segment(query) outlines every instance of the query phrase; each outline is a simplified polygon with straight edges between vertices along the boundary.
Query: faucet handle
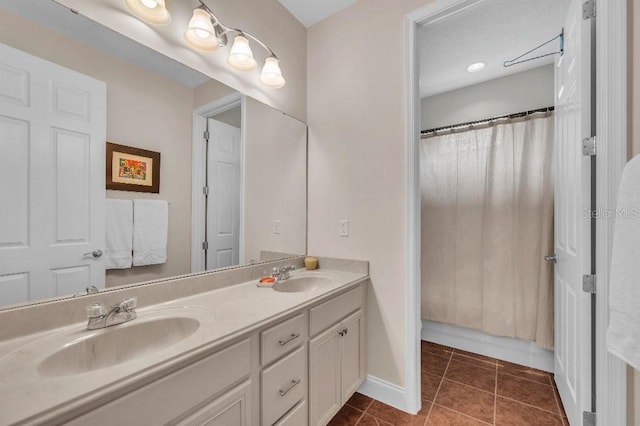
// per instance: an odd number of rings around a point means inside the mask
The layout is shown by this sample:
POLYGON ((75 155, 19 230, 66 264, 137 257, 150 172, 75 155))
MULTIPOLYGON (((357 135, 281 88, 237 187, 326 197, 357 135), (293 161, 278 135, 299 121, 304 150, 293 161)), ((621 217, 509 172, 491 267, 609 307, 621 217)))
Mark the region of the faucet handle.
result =
POLYGON ((136 308, 137 306, 137 297, 132 297, 122 301, 119 305, 120 309, 126 311, 130 311, 136 308))
POLYGON ((106 314, 107 311, 105 306, 99 303, 95 303, 86 307, 85 309, 89 318, 97 318, 101 316, 106 314))

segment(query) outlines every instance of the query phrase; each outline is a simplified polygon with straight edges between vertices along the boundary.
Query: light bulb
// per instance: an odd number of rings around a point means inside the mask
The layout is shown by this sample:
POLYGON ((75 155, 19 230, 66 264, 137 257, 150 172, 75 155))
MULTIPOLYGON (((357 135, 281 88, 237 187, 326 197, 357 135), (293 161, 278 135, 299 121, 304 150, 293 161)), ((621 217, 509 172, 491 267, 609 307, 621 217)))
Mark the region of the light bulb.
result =
POLYGON ((168 25, 171 21, 171 16, 166 6, 165 0, 125 0, 125 3, 130 10, 139 18, 145 22, 155 25, 168 25))
POLYGON ((467 72, 474 73, 472 72, 477 72, 485 68, 486 67, 486 63, 481 61, 470 64, 467 68, 467 72))
POLYGON ((228 60, 229 65, 236 70, 247 71, 255 69, 257 65, 247 39, 240 35, 239 35, 234 38, 234 42, 229 55, 228 60))
POLYGON ((185 39, 189 45, 196 49, 209 52, 215 51, 219 47, 219 42, 216 36, 214 28, 212 23, 210 14, 206 11, 197 7, 193 12, 192 18, 189 22, 188 27, 184 35, 185 39))
POLYGON ((268 87, 273 88, 279 88, 283 87, 285 83, 285 79, 283 78, 278 59, 272 56, 266 59, 261 73, 260 80, 262 84, 268 87))
POLYGON ((155 8, 158 4, 157 1, 153 0, 141 0, 141 3, 148 8, 151 9, 155 8))

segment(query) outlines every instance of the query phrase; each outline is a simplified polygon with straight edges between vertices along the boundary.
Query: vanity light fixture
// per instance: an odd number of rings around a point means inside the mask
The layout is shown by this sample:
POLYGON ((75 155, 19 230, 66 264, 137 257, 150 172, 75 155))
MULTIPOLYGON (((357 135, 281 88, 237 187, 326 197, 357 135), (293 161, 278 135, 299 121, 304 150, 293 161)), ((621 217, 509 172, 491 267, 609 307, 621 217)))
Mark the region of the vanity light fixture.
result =
MULTIPOLYGON (((258 66, 250 45, 250 40, 261 46, 268 54, 259 79, 264 86, 271 88, 280 88, 284 86, 285 80, 279 65, 279 59, 272 50, 255 36, 241 29, 227 27, 220 22, 213 12, 202 0, 198 0, 200 4, 193 12, 184 35, 184 40, 194 49, 205 52, 213 52, 219 48, 227 45, 231 34, 235 34, 227 61, 232 68, 239 71, 252 71, 258 66)), ((141 19, 148 23, 161 25, 170 23, 170 15, 166 7, 165 0, 125 0, 128 7, 141 19), (160 10, 163 10, 168 20, 164 21, 153 17, 161 15, 160 10)))
POLYGON ((150 24, 159 25, 168 25, 171 21, 171 16, 166 6, 165 0, 125 0, 126 4, 135 15, 142 20, 150 24))
POLYGON ((486 67, 486 63, 481 61, 470 64, 467 68, 467 72, 473 73, 476 72, 480 71, 486 67))
POLYGON ((242 34, 235 36, 228 59, 228 64, 233 68, 240 71, 249 71, 256 68, 257 64, 247 38, 242 34))

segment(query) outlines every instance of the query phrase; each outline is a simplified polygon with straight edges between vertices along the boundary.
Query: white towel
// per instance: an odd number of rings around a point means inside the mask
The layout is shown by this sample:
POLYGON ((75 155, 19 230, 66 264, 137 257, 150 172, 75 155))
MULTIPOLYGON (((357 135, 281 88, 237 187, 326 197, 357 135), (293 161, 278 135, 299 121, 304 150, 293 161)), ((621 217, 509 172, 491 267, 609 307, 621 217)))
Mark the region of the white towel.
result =
POLYGON ((133 217, 133 204, 131 200, 106 199, 106 208, 105 217, 106 225, 105 248, 105 269, 120 269, 131 268, 132 264, 133 217))
POLYGON ((133 266, 141 266, 165 263, 167 256, 166 250, 167 244, 168 216, 168 202, 163 200, 149 200, 135 199, 134 204, 133 245, 133 266))
POLYGON ((640 156, 635 156, 624 168, 619 186, 615 227, 613 240, 609 292, 610 319, 607 334, 607 350, 635 368, 640 370, 640 156))

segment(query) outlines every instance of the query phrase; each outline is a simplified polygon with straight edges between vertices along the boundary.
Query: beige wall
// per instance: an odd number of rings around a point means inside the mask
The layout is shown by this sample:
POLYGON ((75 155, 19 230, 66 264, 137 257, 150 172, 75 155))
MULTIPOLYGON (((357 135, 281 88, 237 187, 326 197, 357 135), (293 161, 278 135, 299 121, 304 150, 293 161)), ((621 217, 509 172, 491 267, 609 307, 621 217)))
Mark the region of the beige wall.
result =
POLYGON ((224 48, 212 53, 204 54, 196 52, 186 46, 183 35, 193 9, 198 2, 174 1, 168 3, 173 19, 171 25, 153 27, 145 24, 132 16, 123 1, 101 0, 56 0, 60 3, 72 8, 112 29, 187 65, 235 89, 306 122, 306 29, 276 0, 217 1, 209 4, 222 22, 229 26, 244 29, 254 34, 273 49, 280 59, 280 64, 287 83, 283 88, 275 90, 266 88, 259 83, 258 78, 266 52, 256 45, 252 49, 259 63, 258 69, 248 72, 236 72, 227 65, 228 48, 224 48))
POLYGON ((545 66, 510 75, 424 98, 421 101, 421 129, 425 130, 477 120, 537 109, 554 105, 554 68, 553 63, 545 66))
POLYGON ((120 191, 107 191, 107 198, 152 198, 168 200, 171 204, 168 237, 168 255, 166 264, 106 272, 107 286, 136 282, 190 272, 191 180, 191 134, 194 94, 192 89, 182 86, 120 59, 4 11, 0 16, 0 42, 14 47, 105 82, 107 86, 107 141, 161 152, 160 194, 150 194, 120 191))
POLYGON ((245 132, 244 183, 245 187, 244 210, 244 258, 240 262, 261 261, 260 251, 265 250, 273 252, 297 254, 306 254, 306 240, 305 236, 306 220, 306 125, 254 99, 246 98, 245 107, 245 132), (280 234, 273 234, 274 220, 280 220, 280 234))
POLYGON ((405 110, 404 15, 429 2, 422 0, 367 0, 358 2, 310 28, 307 35, 308 75, 309 181, 308 253, 312 255, 365 259, 370 261, 371 288, 368 294, 368 374, 401 386, 404 382, 405 294, 406 165, 405 128, 407 118, 405 110), (340 219, 350 219, 350 235, 347 239, 338 235, 340 219))

